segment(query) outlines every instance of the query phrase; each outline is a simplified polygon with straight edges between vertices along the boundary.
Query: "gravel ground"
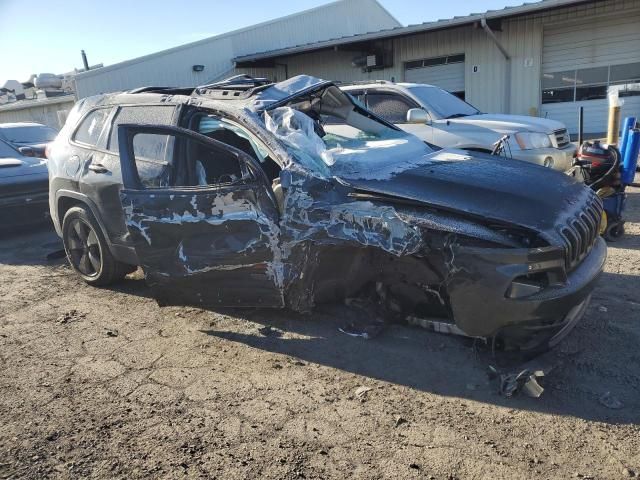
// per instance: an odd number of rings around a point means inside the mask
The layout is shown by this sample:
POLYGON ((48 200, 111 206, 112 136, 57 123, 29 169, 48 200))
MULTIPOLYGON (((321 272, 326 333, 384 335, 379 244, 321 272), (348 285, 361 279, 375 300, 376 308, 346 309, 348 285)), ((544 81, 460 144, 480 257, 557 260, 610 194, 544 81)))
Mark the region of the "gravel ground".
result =
POLYGON ((157 307, 137 273, 115 288, 99 289, 83 285, 62 260, 47 262, 46 254, 60 247, 52 231, 25 232, 0 239, 0 478, 422 478, 451 479, 590 478, 613 479, 640 476, 640 189, 630 189, 626 238, 610 246, 607 265, 585 319, 551 356, 561 365, 545 378, 543 397, 500 397, 485 373, 492 358, 467 341, 395 324, 370 341, 345 336, 336 330, 347 313, 339 307, 309 316, 265 310, 212 312, 193 308, 157 307))

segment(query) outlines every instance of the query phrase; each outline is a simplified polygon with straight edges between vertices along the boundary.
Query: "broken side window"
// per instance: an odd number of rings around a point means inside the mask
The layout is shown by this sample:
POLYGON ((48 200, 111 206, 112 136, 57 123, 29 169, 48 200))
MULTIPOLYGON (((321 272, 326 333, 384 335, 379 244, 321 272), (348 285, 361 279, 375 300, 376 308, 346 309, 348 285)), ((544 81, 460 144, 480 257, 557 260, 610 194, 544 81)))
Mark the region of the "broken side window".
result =
POLYGON ((96 146, 104 128, 106 120, 111 112, 111 108, 99 108, 89 113, 82 121, 75 133, 73 140, 88 146, 96 146))
POLYGON ((268 149, 253 135, 243 128, 233 122, 214 115, 202 115, 197 120, 197 124, 196 131, 208 137, 229 145, 242 151, 257 160, 270 181, 275 180, 279 175, 281 169, 277 162, 273 159, 268 149))
MULTIPOLYGON (((134 151, 136 164, 138 168, 140 178, 144 186, 158 188, 171 186, 171 161, 170 157, 173 153, 173 142, 169 135, 139 134, 134 137, 134 151)), ((133 106, 125 106, 119 108, 112 123, 111 130, 108 134, 109 140, 106 148, 115 154, 119 154, 118 133, 118 125, 123 124, 149 124, 168 125, 172 124, 175 107, 170 105, 137 105, 133 106)))
POLYGON ((169 187, 171 184, 171 157, 170 152, 172 152, 174 143, 172 137, 168 135, 144 134, 139 134, 134 137, 133 144, 133 151, 136 165, 140 179, 143 185, 148 188, 156 188, 169 187))

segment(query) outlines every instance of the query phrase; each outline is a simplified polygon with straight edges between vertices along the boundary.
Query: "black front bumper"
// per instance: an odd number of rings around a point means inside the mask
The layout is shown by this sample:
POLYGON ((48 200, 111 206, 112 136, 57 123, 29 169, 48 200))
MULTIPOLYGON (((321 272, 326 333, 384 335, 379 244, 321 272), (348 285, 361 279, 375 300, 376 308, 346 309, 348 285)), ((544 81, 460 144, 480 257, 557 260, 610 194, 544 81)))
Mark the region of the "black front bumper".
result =
POLYGON ((455 323, 467 335, 481 337, 499 337, 524 349, 537 347, 542 343, 557 344, 578 322, 584 313, 592 291, 603 268, 606 257, 606 243, 598 236, 590 252, 577 267, 567 274, 554 275, 553 268, 548 269, 554 278, 563 277, 561 282, 548 286, 537 293, 519 298, 509 298, 508 291, 514 280, 531 271, 545 271, 546 266, 554 263, 548 261, 549 252, 530 250, 459 249, 453 264, 457 270, 448 283, 448 291, 455 323))

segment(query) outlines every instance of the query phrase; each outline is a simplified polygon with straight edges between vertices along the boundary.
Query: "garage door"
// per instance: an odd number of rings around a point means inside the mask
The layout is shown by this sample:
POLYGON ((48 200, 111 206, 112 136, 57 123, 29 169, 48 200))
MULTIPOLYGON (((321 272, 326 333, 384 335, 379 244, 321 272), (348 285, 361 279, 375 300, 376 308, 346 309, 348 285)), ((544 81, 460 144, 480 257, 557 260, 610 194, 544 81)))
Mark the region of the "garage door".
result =
POLYGON ((465 82, 464 81, 465 73, 464 54, 440 57, 413 61, 405 63, 405 81, 412 83, 422 83, 435 85, 457 95, 464 99, 465 82))
POLYGON ((577 133, 577 118, 579 107, 584 107, 585 133, 602 133, 606 131, 608 102, 606 97, 608 88, 614 86, 619 89, 620 95, 625 101, 622 112, 623 116, 640 115, 640 38, 640 7, 635 13, 603 18, 593 17, 574 23, 545 28, 544 35, 542 73, 542 113, 549 118, 561 121, 567 125, 571 133, 577 133))

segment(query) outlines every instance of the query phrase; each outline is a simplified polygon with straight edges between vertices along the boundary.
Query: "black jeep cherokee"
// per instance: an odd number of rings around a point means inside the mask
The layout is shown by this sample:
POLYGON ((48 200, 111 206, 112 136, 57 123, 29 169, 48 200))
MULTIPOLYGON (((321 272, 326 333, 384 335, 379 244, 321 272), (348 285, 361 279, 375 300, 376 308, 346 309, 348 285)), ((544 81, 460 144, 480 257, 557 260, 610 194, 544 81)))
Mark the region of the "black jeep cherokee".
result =
POLYGON ((72 266, 87 283, 103 285, 116 281, 139 265, 160 304, 286 307, 308 312, 315 304, 357 297, 371 299, 389 314, 437 331, 492 339, 523 349, 551 346, 560 340, 582 316, 606 256, 606 246, 598 235, 602 206, 592 191, 565 175, 530 164, 456 150, 434 150, 363 108, 331 83, 302 75, 277 84, 242 76, 196 89, 149 88, 88 98, 78 102, 49 152, 51 214, 72 266))

